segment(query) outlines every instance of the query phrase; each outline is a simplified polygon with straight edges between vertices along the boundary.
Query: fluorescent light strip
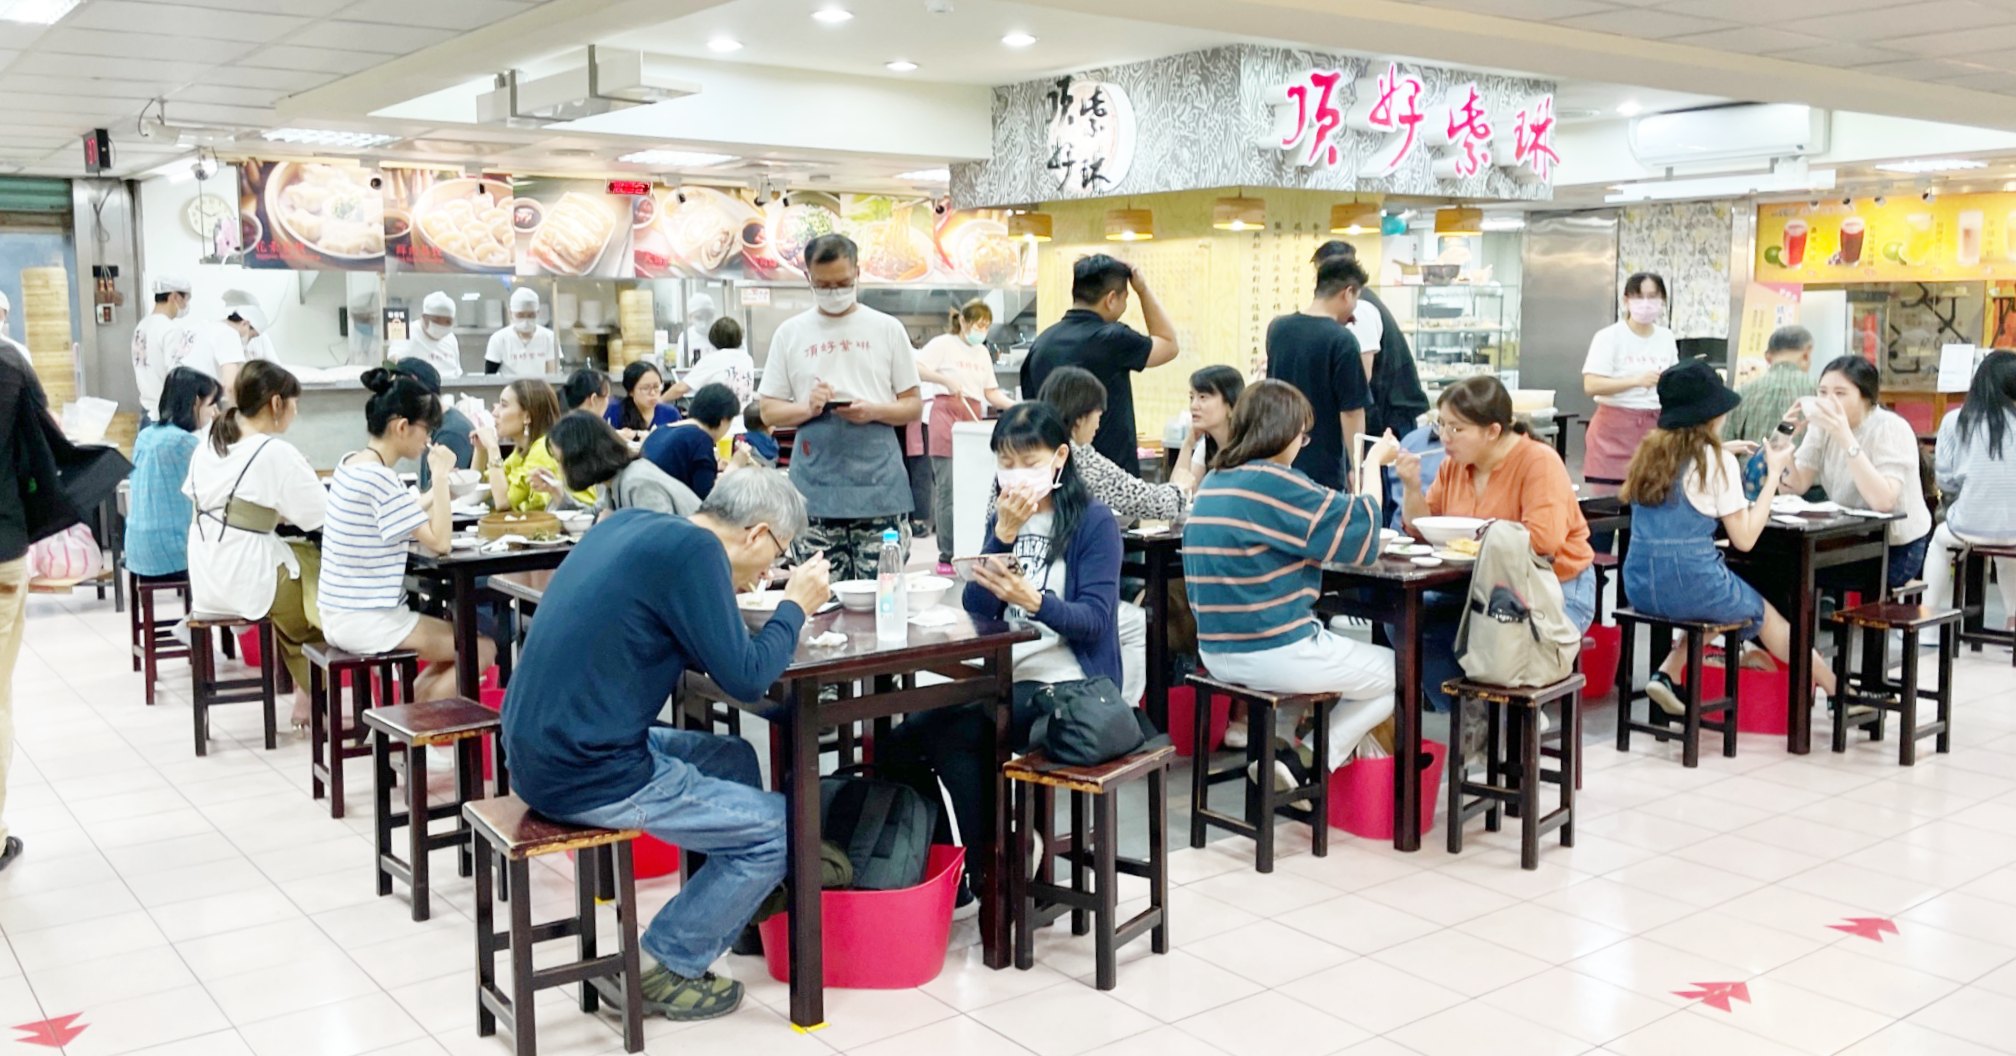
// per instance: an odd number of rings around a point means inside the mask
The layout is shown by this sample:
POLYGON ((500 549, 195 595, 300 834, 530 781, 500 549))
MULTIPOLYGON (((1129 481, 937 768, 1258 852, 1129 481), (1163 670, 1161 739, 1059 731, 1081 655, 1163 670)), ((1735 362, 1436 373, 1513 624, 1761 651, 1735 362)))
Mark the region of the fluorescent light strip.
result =
POLYGON ((1987 167, 1987 162, 1969 159, 1917 159, 1884 164, 1874 166, 1880 171, 1907 174, 1924 174, 1981 169, 1987 167))
POLYGON ((0 21, 44 25, 53 25, 77 7, 82 0, 0 0, 0 21))
POLYGON ((851 20, 854 16, 851 12, 843 8, 835 7, 827 7, 814 12, 812 17, 819 22, 830 25, 837 25, 851 20))
POLYGON ((375 133, 295 128, 283 128, 261 132, 261 137, 269 141, 314 146, 355 149, 366 149, 386 145, 397 141, 399 137, 375 133))
POLYGON ((742 49, 742 43, 732 37, 718 36, 708 40, 706 46, 711 51, 724 54, 738 51, 742 49))
POLYGON ((618 160, 625 163, 676 168, 704 168, 735 160, 737 156, 724 154, 673 150, 645 150, 621 156, 618 160))
POLYGON ((895 178, 901 181, 917 183, 949 183, 950 176, 948 168, 917 170, 900 174, 895 178))

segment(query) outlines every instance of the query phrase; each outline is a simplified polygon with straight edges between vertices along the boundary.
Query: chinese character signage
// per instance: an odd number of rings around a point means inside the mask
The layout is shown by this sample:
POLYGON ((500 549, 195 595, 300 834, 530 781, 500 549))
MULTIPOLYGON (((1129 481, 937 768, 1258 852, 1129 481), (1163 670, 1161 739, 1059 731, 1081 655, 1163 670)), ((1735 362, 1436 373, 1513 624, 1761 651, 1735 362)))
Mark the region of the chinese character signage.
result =
POLYGON ((952 198, 961 208, 1015 206, 1038 202, 1244 186, 1493 199, 1546 200, 1558 165, 1552 83, 1538 79, 1244 43, 996 88, 990 159, 952 165, 952 198))

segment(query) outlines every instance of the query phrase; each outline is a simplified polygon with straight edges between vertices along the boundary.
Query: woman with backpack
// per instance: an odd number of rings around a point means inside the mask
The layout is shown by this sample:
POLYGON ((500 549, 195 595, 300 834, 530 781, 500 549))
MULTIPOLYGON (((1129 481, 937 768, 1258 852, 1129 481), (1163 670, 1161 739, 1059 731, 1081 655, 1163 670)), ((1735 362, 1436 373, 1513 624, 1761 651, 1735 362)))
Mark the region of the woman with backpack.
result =
MULTIPOLYGON (((1594 618, 1596 592, 1590 534, 1564 463, 1550 445, 1532 439, 1524 422, 1514 422, 1511 395, 1496 377, 1479 375, 1447 387, 1438 400, 1439 429, 1446 457, 1430 488, 1423 488, 1422 455, 1407 453, 1399 455, 1395 470, 1403 485, 1403 509, 1408 526, 1426 516, 1458 516, 1515 521, 1527 527, 1534 553, 1549 560, 1561 584, 1568 618, 1578 631, 1585 631, 1594 618)), ((1426 699, 1436 711, 1446 710, 1449 700, 1440 687, 1448 679, 1462 676, 1453 650, 1458 616, 1452 613, 1448 619, 1428 619, 1423 634, 1422 677, 1426 699)), ((1463 595, 1448 596, 1459 610, 1463 595)))
MULTIPOLYGON (((1736 551, 1749 552, 1769 522, 1780 479, 1795 454, 1788 443, 1764 447, 1768 471, 1757 499, 1745 500, 1738 457, 1722 445, 1721 428, 1728 414, 1742 401, 1703 360, 1689 360, 1663 372, 1657 386, 1660 407, 1658 426, 1647 435, 1631 459, 1621 497, 1631 504, 1631 542, 1622 570, 1624 586, 1635 608, 1651 615, 1675 619, 1747 622, 1746 635, 1757 637, 1782 662, 1790 657, 1789 622, 1752 587, 1733 573, 1715 542, 1718 526, 1736 551)), ((1670 715, 1685 713, 1676 685, 1685 663, 1685 650, 1673 649, 1647 685, 1647 696, 1670 715)), ((1829 666, 1816 652, 1812 664, 1814 684, 1831 696, 1836 684, 1829 666)))

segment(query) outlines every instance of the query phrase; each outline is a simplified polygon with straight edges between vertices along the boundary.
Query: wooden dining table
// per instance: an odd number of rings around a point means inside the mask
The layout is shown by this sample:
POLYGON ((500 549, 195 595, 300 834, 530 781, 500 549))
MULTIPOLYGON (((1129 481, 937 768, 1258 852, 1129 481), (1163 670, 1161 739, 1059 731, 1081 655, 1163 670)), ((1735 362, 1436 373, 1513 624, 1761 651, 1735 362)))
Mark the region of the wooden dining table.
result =
POLYGON ((442 583, 449 601, 457 658, 457 694, 470 700, 479 700, 482 673, 472 659, 478 655, 477 607, 481 580, 507 573, 556 569, 572 550, 571 542, 556 545, 536 546, 492 552, 481 549, 455 549, 446 554, 434 554, 416 545, 408 560, 408 575, 442 583))
POLYGON ((1169 637, 1169 592, 1172 584, 1183 581, 1182 530, 1179 526, 1149 530, 1135 529, 1123 533, 1123 559, 1121 570, 1122 576, 1140 576, 1146 583, 1143 605, 1147 620, 1145 703, 1147 713, 1157 730, 1167 732, 1169 728, 1168 706, 1171 664, 1169 637))

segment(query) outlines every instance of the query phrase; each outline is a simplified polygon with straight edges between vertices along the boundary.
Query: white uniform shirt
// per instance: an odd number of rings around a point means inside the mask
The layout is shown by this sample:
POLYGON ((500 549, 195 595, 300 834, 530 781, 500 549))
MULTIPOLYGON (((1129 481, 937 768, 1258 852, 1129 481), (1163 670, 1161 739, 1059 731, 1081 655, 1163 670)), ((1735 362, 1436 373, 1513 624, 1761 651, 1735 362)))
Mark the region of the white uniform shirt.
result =
MULTIPOLYGON (((1674 332, 1663 326, 1656 326, 1649 337, 1640 337, 1631 330, 1627 322, 1621 320, 1600 330, 1593 336, 1582 374, 1616 378, 1662 371, 1674 365, 1679 357, 1674 332)), ((1660 410, 1660 405, 1655 386, 1633 388, 1614 395, 1593 397, 1597 404, 1632 410, 1660 410)))
MULTIPOLYGON (((709 352, 679 380, 695 392, 705 385, 715 383, 723 384, 736 394, 739 406, 746 407, 755 397, 754 362, 745 348, 719 349, 709 352)), ((730 435, 741 435, 745 430, 742 415, 736 414, 730 435)))
POLYGON ((409 356, 421 358, 433 365, 444 380, 461 377, 464 373, 456 335, 451 332, 439 341, 429 341, 417 328, 415 333, 419 334, 394 347, 391 358, 395 360, 409 356))
POLYGON ((501 364, 501 375, 543 377, 558 363, 559 353, 556 336, 550 328, 536 326, 530 338, 521 338, 514 328, 508 326, 494 332, 489 339, 486 351, 486 362, 501 364))
POLYGON ((157 415, 166 375, 171 368, 167 363, 163 342, 167 332, 175 325, 175 320, 161 312, 149 312, 137 326, 132 341, 132 354, 141 407, 144 414, 151 418, 157 415))
POLYGON ((221 381, 221 366, 225 364, 242 364, 246 360, 245 343, 236 330, 221 321, 211 320, 199 322, 184 318, 172 325, 163 338, 164 373, 183 366, 194 369, 221 381))
POLYGON ((1384 322, 1378 309, 1368 301, 1361 299, 1347 328, 1358 341, 1361 354, 1373 354, 1380 350, 1383 336, 1384 322))

